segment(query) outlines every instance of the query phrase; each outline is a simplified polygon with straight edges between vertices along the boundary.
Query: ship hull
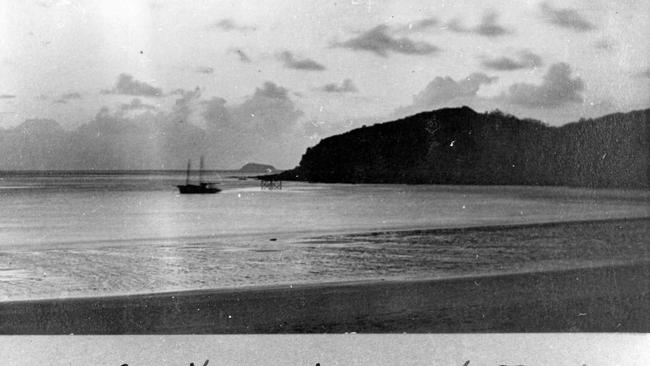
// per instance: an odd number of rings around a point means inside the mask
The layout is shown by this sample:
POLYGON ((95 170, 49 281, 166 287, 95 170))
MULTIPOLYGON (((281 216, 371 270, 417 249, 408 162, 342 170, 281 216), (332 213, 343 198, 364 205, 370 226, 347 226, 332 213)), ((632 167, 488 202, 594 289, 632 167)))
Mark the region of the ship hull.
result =
POLYGON ((196 185, 188 184, 186 185, 178 185, 179 192, 182 194, 212 194, 217 193, 221 191, 219 188, 206 186, 207 185, 196 185))

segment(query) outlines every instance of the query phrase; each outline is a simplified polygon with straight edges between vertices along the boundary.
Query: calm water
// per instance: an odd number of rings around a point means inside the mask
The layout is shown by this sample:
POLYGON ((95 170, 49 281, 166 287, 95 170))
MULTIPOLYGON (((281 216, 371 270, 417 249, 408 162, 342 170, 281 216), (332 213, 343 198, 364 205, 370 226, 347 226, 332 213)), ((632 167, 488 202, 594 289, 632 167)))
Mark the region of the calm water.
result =
MULTIPOLYGON (((649 192, 538 187, 429 186, 385 185, 345 185, 286 183, 281 191, 261 191, 257 181, 232 178, 233 173, 222 172, 207 178, 221 181, 222 192, 215 195, 178 195, 174 186, 184 182, 183 173, 97 174, 0 174, 0 300, 97 295, 190 289, 373 278, 386 276, 381 269, 349 270, 356 265, 340 257, 352 243, 313 240, 314 237, 389 229, 434 228, 649 216, 649 192)), ((421 276, 435 270, 428 261, 426 268, 408 267, 394 276, 421 276)), ((419 256, 435 256, 430 246, 422 246, 419 256)), ((367 250, 368 256, 382 256, 381 250, 367 250)), ((351 261, 366 261, 374 258, 359 256, 351 261)), ((381 247, 382 243, 372 243, 374 249, 381 247)))

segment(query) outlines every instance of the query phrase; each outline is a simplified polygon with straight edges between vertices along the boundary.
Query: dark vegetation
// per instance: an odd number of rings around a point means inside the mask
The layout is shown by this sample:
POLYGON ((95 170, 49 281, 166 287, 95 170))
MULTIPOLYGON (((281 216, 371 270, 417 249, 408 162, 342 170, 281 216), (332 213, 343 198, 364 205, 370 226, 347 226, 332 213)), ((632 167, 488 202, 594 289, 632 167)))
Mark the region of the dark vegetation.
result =
POLYGON ((455 184, 540 185, 646 188, 650 187, 649 157, 650 133, 648 128, 650 109, 609 115, 595 119, 583 120, 554 128, 535 120, 517 118, 498 111, 480 114, 467 107, 421 113, 399 120, 356 129, 343 134, 325 138, 317 145, 307 149, 298 167, 277 175, 277 179, 319 182, 365 183, 455 184))

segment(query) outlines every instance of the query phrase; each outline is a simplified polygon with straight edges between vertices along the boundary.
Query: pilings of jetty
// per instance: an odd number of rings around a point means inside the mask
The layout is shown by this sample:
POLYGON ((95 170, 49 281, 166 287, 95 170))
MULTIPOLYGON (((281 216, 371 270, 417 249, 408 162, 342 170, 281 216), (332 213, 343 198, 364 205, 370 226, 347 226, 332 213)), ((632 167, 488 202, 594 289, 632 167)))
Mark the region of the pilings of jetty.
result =
POLYGON ((260 179, 260 188, 263 190, 281 190, 282 188, 282 182, 281 180, 271 179, 262 179, 264 178, 260 179))

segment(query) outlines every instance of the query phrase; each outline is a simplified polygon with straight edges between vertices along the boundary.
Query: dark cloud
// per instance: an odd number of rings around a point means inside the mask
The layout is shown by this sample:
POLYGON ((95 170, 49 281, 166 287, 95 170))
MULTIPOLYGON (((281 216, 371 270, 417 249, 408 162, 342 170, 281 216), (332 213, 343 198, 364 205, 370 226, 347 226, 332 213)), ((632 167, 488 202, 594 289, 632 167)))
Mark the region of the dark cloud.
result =
POLYGON ((471 33, 489 37, 498 37, 510 33, 510 31, 497 23, 498 15, 495 13, 489 13, 484 15, 480 24, 473 28, 464 27, 459 19, 454 19, 447 23, 447 29, 453 32, 460 33, 471 33))
POLYGON ((558 63, 551 66, 544 77, 541 84, 537 85, 526 83, 517 83, 510 86, 507 92, 503 97, 506 102, 528 108, 556 108, 571 103, 579 103, 583 101, 581 93, 584 89, 584 83, 581 78, 577 77, 572 79, 570 66, 565 63, 558 63))
POLYGON ((395 37, 389 33, 390 31, 389 27, 385 25, 379 25, 348 40, 334 43, 334 46, 351 49, 357 51, 366 51, 374 53, 380 56, 386 57, 390 52, 412 55, 423 55, 432 54, 438 52, 439 48, 433 45, 423 41, 414 41, 405 37, 395 37))
POLYGON ((171 110, 163 111, 136 98, 113 109, 103 107, 92 120, 73 131, 66 131, 52 120, 30 120, 17 127, 9 129, 0 129, 0 170, 25 169, 183 169, 188 159, 204 155, 209 168, 237 168, 250 160, 287 168, 296 165, 300 156, 311 142, 298 122, 302 113, 290 98, 291 91, 272 82, 267 82, 258 88, 240 104, 229 106, 224 99, 216 97, 202 100, 200 89, 188 90, 177 89, 174 94, 178 96, 171 110))
POLYGON ((243 161, 252 161, 267 162, 281 166, 288 166, 295 165, 295 160, 304 150, 308 146, 309 142, 298 127, 297 121, 303 114, 291 99, 289 90, 272 82, 266 82, 240 104, 229 106, 224 98, 215 97, 199 102, 199 108, 195 110, 195 114, 199 115, 205 125, 206 140, 210 143, 205 157, 215 161, 223 161, 222 166, 235 166, 243 161))
POLYGON ((536 68, 542 66, 543 62, 540 56, 528 51, 523 51, 518 54, 517 60, 504 56, 491 59, 486 59, 482 61, 483 66, 489 69, 501 71, 507 71, 530 68, 536 68))
POLYGON ((498 17, 496 13, 491 13, 486 15, 482 19, 482 21, 474 30, 475 33, 485 36, 492 37, 500 36, 508 33, 508 30, 501 26, 497 24, 497 17, 498 17))
POLYGON ((496 108, 513 112, 543 116, 544 115, 561 115, 561 111, 568 111, 562 108, 583 101, 581 93, 585 87, 581 78, 571 78, 571 71, 569 65, 562 63, 558 63, 551 66, 540 84, 518 83, 511 85, 505 93, 492 97, 483 97, 478 94, 481 87, 495 82, 497 78, 481 73, 475 73, 463 79, 455 80, 450 77, 437 77, 433 80, 419 93, 414 95, 412 104, 394 110, 392 117, 394 118, 417 113, 423 111, 449 107, 456 107, 466 105, 479 110, 490 110, 496 108))
POLYGON ((139 98, 134 98, 127 104, 121 104, 119 108, 122 111, 155 110, 157 109, 156 106, 148 104, 143 103, 139 98))
POLYGON ((446 28, 451 31, 453 32, 460 33, 470 33, 471 29, 464 27, 461 23, 459 19, 451 19, 447 24, 446 28))
POLYGON ((198 73, 207 74, 211 74, 214 72, 214 68, 210 67, 206 67, 205 66, 201 67, 198 67, 194 70, 198 73))
POLYGON ((454 99, 462 99, 471 98, 476 96, 481 86, 493 83, 499 78, 491 77, 483 73, 474 73, 464 79, 455 81, 449 77, 442 78, 438 77, 428 84, 422 92, 414 96, 414 104, 426 104, 441 105, 454 99))
POLYGON ((284 51, 278 55, 278 59, 282 61, 285 67, 293 69, 309 71, 322 71, 326 69, 323 65, 311 59, 307 58, 301 59, 297 59, 292 53, 288 51, 284 51))
POLYGON ((197 86, 194 90, 190 91, 189 90, 177 89, 175 91, 177 95, 180 95, 180 98, 175 101, 172 112, 173 117, 172 118, 176 120, 187 120, 200 103, 201 91, 197 86))
POLYGON ((650 78, 650 67, 645 70, 639 73, 638 75, 642 77, 649 78, 650 78))
POLYGON ((225 31, 234 31, 245 32, 254 31, 257 29, 254 27, 242 25, 237 24, 233 19, 226 18, 219 21, 213 24, 211 28, 216 28, 225 31))
POLYGON ((209 100, 202 102, 204 109, 201 114, 205 121, 208 128, 212 130, 218 130, 222 128, 232 128, 237 126, 232 125, 232 119, 226 105, 226 100, 218 97, 214 97, 209 100))
POLYGON ((429 18, 423 19, 415 23, 411 26, 408 27, 414 31, 418 31, 427 29, 435 26, 439 24, 439 20, 436 18, 433 17, 429 18))
POLYGON ((504 56, 502 57, 485 60, 482 63, 486 68, 494 70, 514 70, 519 69, 527 67, 520 62, 504 56))
POLYGON ((351 79, 345 79, 340 85, 333 83, 327 84, 318 89, 325 92, 334 93, 346 93, 357 92, 358 90, 354 84, 351 79))
POLYGON ((440 24, 440 21, 434 17, 426 18, 420 20, 416 22, 410 23, 399 28, 398 31, 403 32, 420 32, 434 27, 440 24))
POLYGON ((175 89, 170 92, 169 91, 169 95, 182 95, 187 92, 185 89, 184 89, 179 88, 175 89))
POLYGON ((58 123, 50 119, 30 119, 15 127, 6 129, 0 128, 0 170, 12 170, 27 169, 38 170, 47 169, 56 165, 57 160, 64 154, 62 150, 65 146, 69 146, 67 139, 67 134, 58 123))
POLYGON ((243 51, 240 49, 232 48, 234 49, 230 49, 230 52, 235 53, 238 57, 241 62, 246 63, 251 63, 252 61, 248 55, 243 51))
POLYGON ((52 133, 59 134, 65 131, 60 125, 59 123, 54 120, 50 119, 29 119, 24 122, 13 129, 15 131, 20 131, 20 132, 38 135, 46 135, 52 133))
POLYGON ((233 159, 248 155, 247 160, 255 160, 250 154, 258 154, 264 156, 264 147, 268 147, 277 155, 286 155, 296 149, 292 146, 284 146, 285 152, 276 148, 280 144, 289 144, 301 136, 284 136, 296 129, 297 121, 303 114, 291 99, 289 90, 272 82, 266 82, 240 104, 228 105, 225 99, 217 97, 213 97, 207 100, 202 100, 200 90, 188 91, 183 90, 176 92, 181 96, 176 102, 174 109, 169 118, 175 121, 185 123, 189 122, 205 126, 206 139, 215 140, 215 149, 222 151, 220 155, 228 155, 233 159))
POLYGON ((446 77, 437 77, 433 80, 419 93, 413 96, 413 102, 410 106, 402 107, 397 110, 396 114, 402 115, 414 113, 425 110, 430 110, 445 107, 470 104, 475 99, 481 86, 490 84, 496 81, 498 77, 491 77, 482 73, 473 73, 467 77, 457 81, 448 76, 446 77))
POLYGON ((595 48, 607 51, 613 50, 615 46, 615 42, 610 40, 604 39, 602 39, 594 43, 595 48))
POLYGON ((162 94, 162 89, 154 87, 146 83, 134 79, 132 75, 124 73, 119 75, 114 88, 110 90, 103 90, 102 94, 116 94, 137 96, 160 97, 162 94))
POLYGON ((543 16, 546 20, 552 24, 562 27, 572 29, 578 31, 587 31, 595 29, 595 26, 584 18, 574 9, 555 9, 545 2, 540 5, 543 16))
POLYGON ((304 114, 295 105, 289 96, 288 89, 279 86, 272 82, 265 82, 262 88, 257 88, 254 94, 248 98, 240 105, 230 109, 232 118, 247 127, 266 134, 274 134, 280 132, 285 131, 294 124, 297 119, 304 114))
POLYGON ((81 99, 82 97, 80 93, 74 92, 73 93, 69 93, 58 96, 60 97, 53 102, 55 103, 64 104, 73 99, 81 99))
POLYGON ((16 95, 8 94, 2 94, 1 96, 0 94, 0 99, 11 99, 16 98, 16 95))

